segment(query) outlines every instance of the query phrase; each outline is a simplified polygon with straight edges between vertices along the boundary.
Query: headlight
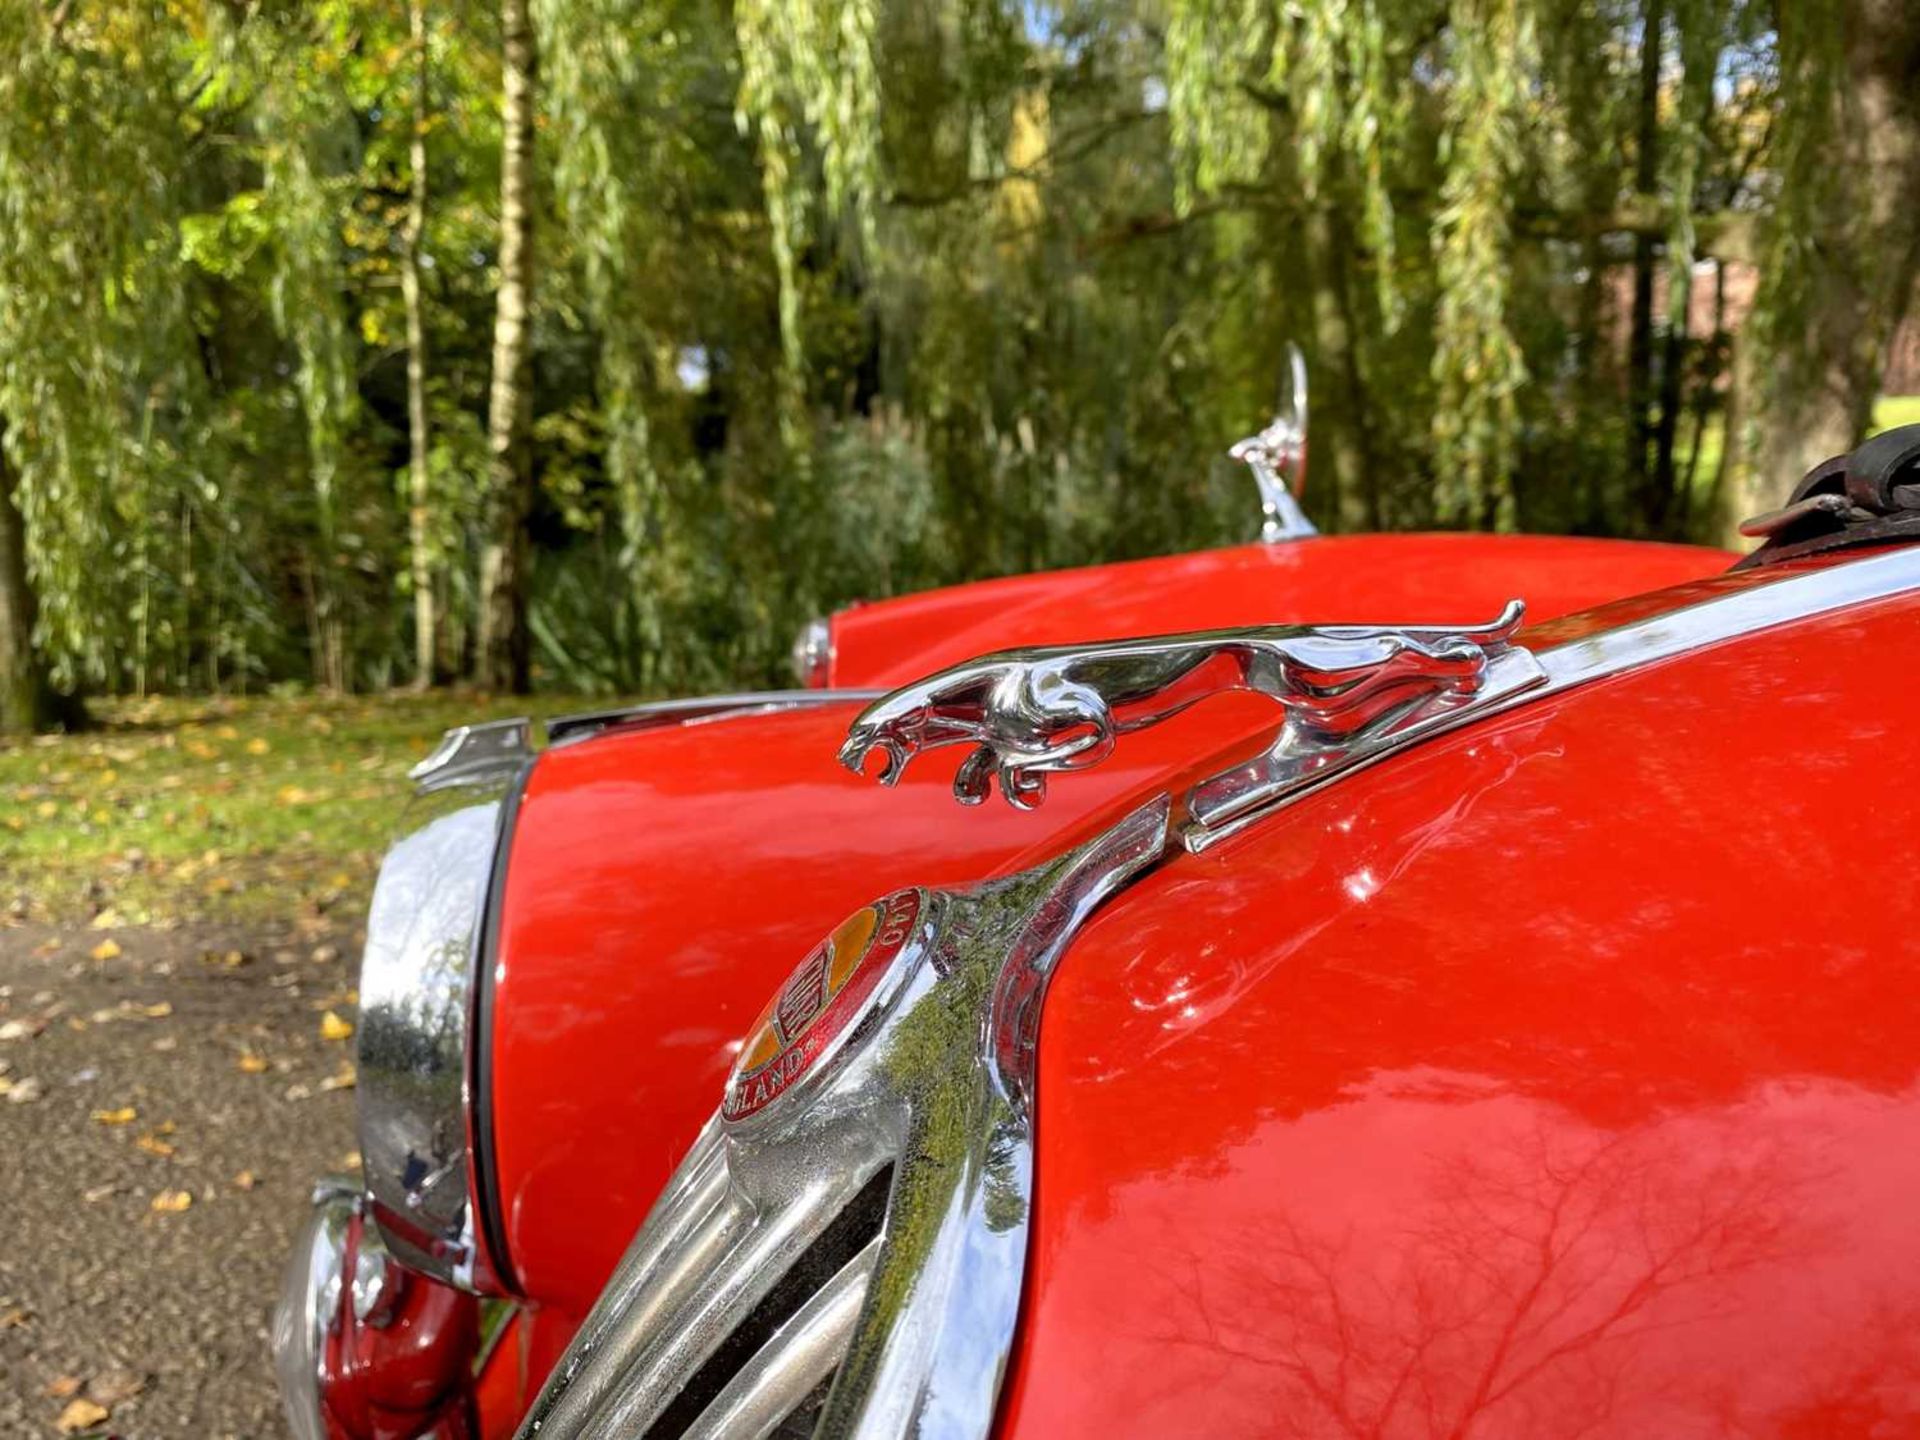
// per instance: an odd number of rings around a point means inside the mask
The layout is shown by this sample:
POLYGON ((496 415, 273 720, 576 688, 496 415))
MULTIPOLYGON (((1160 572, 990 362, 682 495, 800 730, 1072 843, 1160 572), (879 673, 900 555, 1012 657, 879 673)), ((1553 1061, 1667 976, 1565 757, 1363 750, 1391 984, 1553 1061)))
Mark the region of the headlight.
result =
POLYGON ((805 688, 816 689, 826 688, 830 681, 834 647, 830 619, 816 618, 807 623, 796 638, 792 650, 792 660, 797 682, 805 688))
POLYGON ((382 865, 371 906, 361 975, 358 1044, 359 1133, 369 1211, 396 1258, 428 1275, 467 1289, 497 1289, 498 1253, 483 1245, 472 1196, 475 1167, 469 1145, 469 1096, 476 1088, 476 1008, 482 997, 478 965, 495 862, 510 819, 511 801, 531 753, 527 722, 519 720, 457 729, 412 774, 440 812, 396 843, 382 865))

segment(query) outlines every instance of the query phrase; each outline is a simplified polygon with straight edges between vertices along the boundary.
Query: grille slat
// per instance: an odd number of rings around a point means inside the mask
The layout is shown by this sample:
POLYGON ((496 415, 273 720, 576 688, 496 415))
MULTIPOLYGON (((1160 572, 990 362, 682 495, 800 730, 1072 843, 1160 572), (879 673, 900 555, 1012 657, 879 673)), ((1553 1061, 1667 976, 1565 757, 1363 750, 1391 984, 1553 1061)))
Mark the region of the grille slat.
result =
POLYGON ((782 1400, 771 1426, 800 1404, 820 1377, 817 1358, 827 1337, 835 1339, 831 1362, 836 1364, 864 1288, 864 1268, 847 1301, 845 1275, 858 1255, 869 1268, 884 1221, 890 1165, 839 1157, 774 1195, 745 1194, 723 1161, 724 1139, 710 1132, 700 1144, 713 1147, 718 1163, 700 1150, 689 1156, 688 1171, 650 1219, 570 1349, 563 1381, 545 1392, 522 1433, 676 1440, 725 1392, 734 1406, 752 1398, 745 1390, 728 1390, 739 1371, 761 1371, 784 1382, 783 1332, 836 1284, 831 1328, 823 1333, 817 1323, 791 1333, 811 1347, 792 1361, 808 1381, 782 1400))
POLYGON ((698 1372, 832 1218, 835 1209, 826 1193, 816 1199, 755 1216, 726 1250, 714 1256, 688 1288, 679 1305, 652 1308, 651 1333, 594 1420, 594 1432, 622 1437, 651 1436, 654 1423, 680 1390, 682 1378, 698 1372))
POLYGON ((684 1440, 761 1440, 777 1431, 837 1369, 856 1322, 879 1247, 876 1236, 818 1291, 739 1369, 692 1424, 682 1432, 684 1440))
POLYGON ((835 1208, 831 1219, 790 1263, 746 1314, 728 1316, 726 1333, 649 1427, 644 1440, 677 1440, 744 1367, 764 1354, 782 1329, 816 1295, 835 1282, 854 1258, 879 1239, 883 1225, 892 1168, 887 1166, 865 1181, 851 1200, 835 1208))
POLYGON ((747 1218, 733 1196, 716 1137, 709 1135, 700 1142, 713 1153, 690 1155, 689 1174, 645 1226, 587 1318, 564 1363, 565 1385, 545 1392, 530 1420, 532 1434, 544 1429, 569 1434, 586 1425, 657 1336, 659 1321, 730 1252, 747 1218))

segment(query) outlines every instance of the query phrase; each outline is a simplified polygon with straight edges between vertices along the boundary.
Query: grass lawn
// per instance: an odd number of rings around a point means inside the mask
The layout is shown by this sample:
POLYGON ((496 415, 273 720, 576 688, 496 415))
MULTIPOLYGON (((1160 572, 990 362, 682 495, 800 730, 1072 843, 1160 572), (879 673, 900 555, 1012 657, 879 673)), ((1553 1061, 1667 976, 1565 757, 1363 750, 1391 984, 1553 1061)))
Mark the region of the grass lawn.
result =
POLYGON ((99 926, 315 915, 363 908, 377 864, 411 793, 404 773, 450 725, 523 713, 547 715, 585 708, 578 698, 496 699, 469 694, 281 699, 160 699, 95 702, 96 730, 0 745, 0 915, 61 921, 92 918, 99 926))
POLYGON ((1876 431, 1889 429, 1902 425, 1920 423, 1920 396, 1904 396, 1900 397, 1884 397, 1876 404, 1874 417, 1876 431))

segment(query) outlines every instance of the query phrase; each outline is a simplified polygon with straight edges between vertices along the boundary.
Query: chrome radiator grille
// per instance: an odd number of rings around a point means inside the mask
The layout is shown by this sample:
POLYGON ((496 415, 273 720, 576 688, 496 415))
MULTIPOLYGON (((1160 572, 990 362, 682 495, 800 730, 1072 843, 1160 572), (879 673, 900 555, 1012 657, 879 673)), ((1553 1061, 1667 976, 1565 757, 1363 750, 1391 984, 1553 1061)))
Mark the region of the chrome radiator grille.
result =
POLYGON ((892 1168, 882 1157, 864 1156, 861 1169, 796 1176, 782 1192, 753 1194, 732 1182, 719 1124, 710 1125, 623 1260, 528 1423, 528 1434, 667 1438, 774 1434, 833 1373, 846 1347, 879 1247, 892 1168))
POLYGON ((521 1429, 522 1440, 665 1440, 824 1435, 978 1438, 988 1431, 1014 1335, 1031 1198, 1033 1049, 1046 978, 1070 935, 1107 895, 1166 853, 1169 805, 1163 796, 1081 848, 1037 868, 967 893, 910 892, 911 932, 829 1049, 809 1051, 805 1073, 747 1104, 729 1106, 707 1126, 642 1228, 521 1429))

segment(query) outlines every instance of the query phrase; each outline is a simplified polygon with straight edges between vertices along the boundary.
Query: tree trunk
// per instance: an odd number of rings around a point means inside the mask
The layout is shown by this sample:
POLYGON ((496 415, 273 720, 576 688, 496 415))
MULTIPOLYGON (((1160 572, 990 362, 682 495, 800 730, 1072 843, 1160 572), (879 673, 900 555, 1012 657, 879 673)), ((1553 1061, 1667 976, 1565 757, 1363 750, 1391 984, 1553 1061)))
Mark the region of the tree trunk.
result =
POLYGON ((1857 444, 1869 426, 1891 338, 1908 309, 1920 263, 1920 99, 1911 77, 1920 72, 1920 10, 1905 0, 1850 0, 1841 23, 1847 71, 1830 100, 1836 142, 1830 159, 1845 203, 1821 207, 1811 236, 1799 237, 1798 253, 1807 256, 1809 303, 1803 341, 1767 358, 1746 393, 1754 414, 1752 453, 1729 487, 1722 532, 1728 543, 1738 543, 1732 528, 1741 517, 1778 506, 1810 467, 1857 444))
POLYGON ((494 689, 523 694, 529 686, 530 650, 527 622, 527 522, 532 500, 529 308, 535 273, 532 243, 532 203, 536 58, 527 0, 502 0, 503 68, 503 140, 499 262, 501 275, 497 298, 488 430, 489 461, 487 534, 481 557, 477 680, 494 689))
POLYGON ((426 141, 429 60, 425 0, 409 0, 409 21, 413 54, 411 139, 409 147, 410 191, 401 276, 407 331, 407 391, 410 438, 409 535, 415 633, 415 689, 425 689, 434 682, 436 670, 436 607, 430 519, 431 496, 426 395, 426 361, 421 283, 421 258, 427 207, 427 164, 426 141))
MULTIPOLYGON (((1656 434, 1652 372, 1653 356, 1653 310, 1656 237, 1649 231, 1641 231, 1634 236, 1633 284, 1629 349, 1629 484, 1643 525, 1651 526, 1661 505, 1651 470, 1656 434)), ((1660 81, 1666 0, 1646 0, 1641 37, 1635 189, 1642 204, 1658 205, 1659 166, 1658 161, 1660 81)))
POLYGON ((57 711, 44 668, 34 650, 33 635, 38 609, 27 571, 24 518, 17 502, 18 479, 5 454, 5 425, 0 423, 0 735, 30 733, 52 726, 57 711))
POLYGON ((1312 202, 1306 227, 1311 258, 1315 353, 1321 373, 1322 387, 1314 396, 1310 440, 1320 458, 1332 460, 1334 503, 1331 529, 1349 533, 1379 528, 1378 475, 1365 421, 1366 397, 1348 268, 1355 240, 1343 217, 1328 203, 1312 202))
MULTIPOLYGON (((1687 323, 1691 292, 1691 279, 1669 274, 1669 284, 1679 293, 1670 301, 1668 328, 1663 347, 1658 393, 1658 410, 1653 432, 1654 451, 1650 495, 1652 506, 1649 517, 1657 534, 1673 533, 1672 519, 1679 496, 1675 452, 1681 411, 1689 335, 1687 323)), ((1685 503, 1678 507, 1683 518, 1685 503)))

